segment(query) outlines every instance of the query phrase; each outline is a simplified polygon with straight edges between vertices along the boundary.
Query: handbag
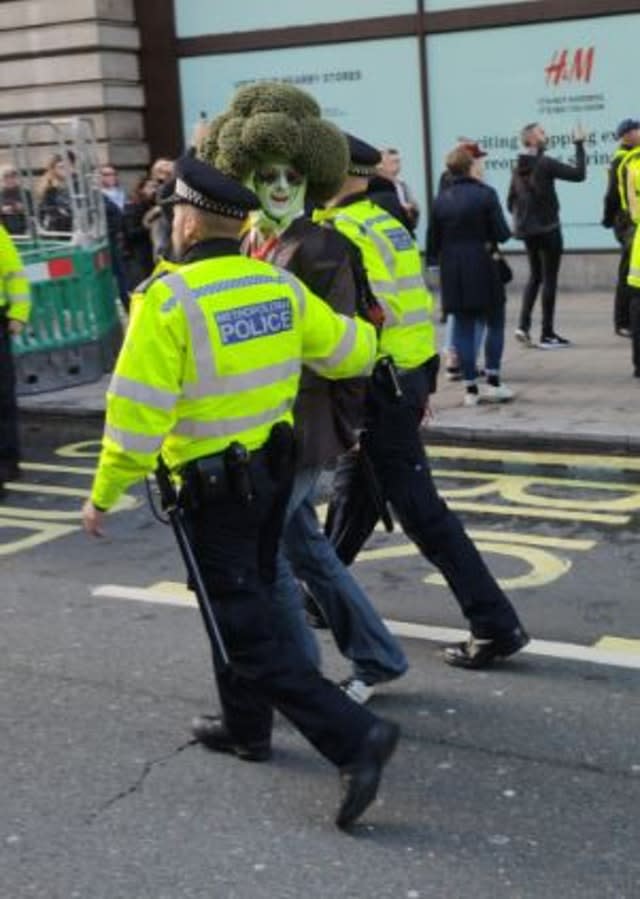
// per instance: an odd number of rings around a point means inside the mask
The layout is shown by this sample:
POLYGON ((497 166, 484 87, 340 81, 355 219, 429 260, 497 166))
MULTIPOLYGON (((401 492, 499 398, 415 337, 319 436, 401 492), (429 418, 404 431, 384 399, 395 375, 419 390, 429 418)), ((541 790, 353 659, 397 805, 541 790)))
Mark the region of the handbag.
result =
POLYGON ((500 282, 505 285, 511 282, 513 278, 513 271, 511 267, 504 256, 497 247, 493 246, 489 248, 490 255, 496 266, 496 269, 500 282))

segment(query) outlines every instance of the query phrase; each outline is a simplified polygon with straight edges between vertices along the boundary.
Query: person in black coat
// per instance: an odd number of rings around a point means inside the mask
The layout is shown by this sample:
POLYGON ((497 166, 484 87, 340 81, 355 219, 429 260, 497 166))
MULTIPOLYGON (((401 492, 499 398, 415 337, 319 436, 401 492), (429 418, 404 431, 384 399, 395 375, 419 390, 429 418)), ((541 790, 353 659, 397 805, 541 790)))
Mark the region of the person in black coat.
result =
POLYGON ((512 398, 513 392, 499 380, 504 341, 505 309, 506 294, 495 258, 497 244, 505 242, 510 235, 496 192, 481 181, 481 162, 462 146, 457 146, 446 158, 450 181, 438 195, 433 206, 427 237, 427 261, 439 265, 443 308, 444 313, 455 315, 453 342, 460 356, 466 390, 465 405, 476 406, 480 399, 477 381, 476 353, 474 336, 479 323, 486 323, 485 362, 488 385, 484 397, 494 401, 504 401, 512 398))
POLYGON ((524 150, 519 156, 511 179, 507 200, 507 207, 513 218, 513 234, 525 242, 530 270, 529 278, 523 293, 519 324, 515 334, 517 340, 527 346, 531 345, 532 312, 539 290, 542 285, 542 310, 541 335, 538 346, 543 349, 566 348, 571 342, 555 332, 555 308, 558 276, 563 250, 562 230, 559 216, 560 206, 555 187, 555 181, 583 182, 586 177, 586 156, 584 145, 586 134, 582 128, 575 128, 572 137, 575 147, 575 165, 570 165, 545 154, 548 138, 543 126, 532 122, 521 131, 521 140, 524 150))

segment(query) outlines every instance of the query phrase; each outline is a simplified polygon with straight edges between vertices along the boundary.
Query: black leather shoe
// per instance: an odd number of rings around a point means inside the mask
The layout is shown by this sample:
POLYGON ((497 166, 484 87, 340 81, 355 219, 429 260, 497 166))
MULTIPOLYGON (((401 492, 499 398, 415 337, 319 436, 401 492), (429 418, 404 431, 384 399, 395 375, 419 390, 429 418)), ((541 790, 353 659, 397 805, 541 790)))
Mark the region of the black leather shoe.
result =
POLYGON ((211 751, 233 754, 243 761, 261 762, 269 760, 272 754, 270 740, 262 740, 247 742, 240 742, 233 739, 221 718, 216 716, 203 716, 192 719, 192 733, 201 744, 211 751))
POLYGON ((448 646, 444 650, 445 661, 451 665, 469 669, 484 669, 490 667, 495 661, 503 659, 514 654, 528 644, 530 639, 526 632, 520 628, 516 629, 508 634, 491 639, 483 640, 471 636, 468 641, 448 646))
POLYGON ((371 727, 352 762, 340 768, 341 794, 341 801, 336 820, 337 826, 344 830, 355 822, 373 801, 376 796, 384 766, 394 752, 398 741, 400 730, 397 724, 381 719, 371 727))

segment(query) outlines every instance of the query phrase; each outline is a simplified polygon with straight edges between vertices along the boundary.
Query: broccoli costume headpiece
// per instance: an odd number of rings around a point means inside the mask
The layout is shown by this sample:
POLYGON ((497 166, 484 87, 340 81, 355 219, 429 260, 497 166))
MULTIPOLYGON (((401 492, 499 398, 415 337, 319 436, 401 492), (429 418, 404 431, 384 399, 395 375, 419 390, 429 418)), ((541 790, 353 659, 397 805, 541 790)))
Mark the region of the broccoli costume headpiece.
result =
POLYGON ((267 160, 285 160, 307 178, 307 194, 313 202, 322 203, 335 195, 345 179, 349 162, 349 152, 346 138, 336 126, 321 118, 321 110, 318 104, 310 95, 288 84, 267 82, 242 87, 234 94, 229 110, 213 120, 208 133, 199 150, 201 156, 226 174, 244 182, 256 168, 267 160))

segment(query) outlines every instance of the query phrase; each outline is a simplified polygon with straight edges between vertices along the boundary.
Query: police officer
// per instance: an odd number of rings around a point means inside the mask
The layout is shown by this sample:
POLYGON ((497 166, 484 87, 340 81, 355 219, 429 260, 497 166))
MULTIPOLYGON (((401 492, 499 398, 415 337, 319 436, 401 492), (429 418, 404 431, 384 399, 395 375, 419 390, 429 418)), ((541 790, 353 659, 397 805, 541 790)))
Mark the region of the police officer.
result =
POLYGON ((631 337, 630 320, 630 297, 627 282, 632 242, 635 229, 628 212, 626 200, 626 184, 621 192, 619 182, 620 170, 628 153, 640 144, 640 120, 628 118, 621 121, 616 130, 616 137, 620 142, 614 154, 609 168, 607 190, 605 195, 602 225, 606 228, 612 228, 621 249, 614 305, 614 332, 620 336, 631 337))
POLYGON ((20 334, 29 318, 30 308, 30 295, 29 286, 20 257, 11 238, 5 228, 0 225, 0 495, 2 495, 4 482, 15 479, 20 476, 19 462, 20 458, 17 413, 15 369, 10 338, 20 334))
POLYGON ((375 527, 379 508, 366 490, 361 457, 365 451, 376 472, 382 488, 404 530, 426 558, 439 569, 447 581, 472 629, 468 641, 445 648, 445 660, 452 665, 474 669, 484 668, 524 647, 529 640, 513 607, 496 582, 460 522, 437 493, 419 431, 435 382, 437 359, 431 297, 424 284, 419 253, 413 239, 400 223, 379 207, 366 195, 367 183, 380 159, 377 149, 349 135, 351 162, 347 179, 327 210, 317 213, 316 219, 336 228, 359 247, 370 285, 386 316, 380 339, 380 360, 369 383, 366 426, 360 441, 361 449, 342 458, 337 466, 326 528, 345 564, 351 563, 375 527))
POLYGON ((375 332, 369 324, 338 316, 292 276, 266 263, 239 256, 238 236, 247 213, 259 205, 255 195, 200 160, 186 156, 177 166, 172 243, 181 263, 178 270, 156 278, 136 305, 109 390, 102 450, 92 490, 83 511, 85 529, 94 536, 102 532, 103 516, 124 490, 153 470, 159 451, 168 467, 182 477, 181 500, 193 545, 232 665, 215 669, 223 716, 197 718, 193 729, 204 747, 255 762, 270 758, 273 707, 286 716, 319 751, 340 769, 342 793, 336 824, 346 828, 373 802, 384 765, 395 748, 399 728, 357 705, 316 670, 292 644, 280 642, 270 619, 276 555, 293 471, 290 428, 302 362, 329 377, 338 378, 369 371, 375 355, 375 332))
POLYGON ((633 376, 640 379, 640 147, 636 147, 628 152, 622 161, 618 171, 619 186, 622 208, 628 215, 633 227, 630 249, 629 269, 627 281, 629 300, 629 320, 632 345, 633 376))

